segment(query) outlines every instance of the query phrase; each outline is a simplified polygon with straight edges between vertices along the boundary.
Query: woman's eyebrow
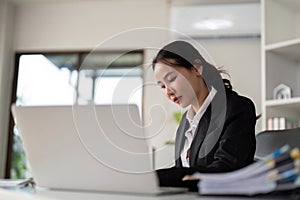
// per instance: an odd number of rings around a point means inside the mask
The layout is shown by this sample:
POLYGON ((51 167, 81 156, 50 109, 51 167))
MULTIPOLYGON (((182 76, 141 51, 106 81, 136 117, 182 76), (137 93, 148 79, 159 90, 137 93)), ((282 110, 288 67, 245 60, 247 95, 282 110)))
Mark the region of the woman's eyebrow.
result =
POLYGON ((166 80, 167 77, 173 73, 175 72, 172 71, 170 72, 168 72, 168 73, 164 75, 163 79, 166 80))

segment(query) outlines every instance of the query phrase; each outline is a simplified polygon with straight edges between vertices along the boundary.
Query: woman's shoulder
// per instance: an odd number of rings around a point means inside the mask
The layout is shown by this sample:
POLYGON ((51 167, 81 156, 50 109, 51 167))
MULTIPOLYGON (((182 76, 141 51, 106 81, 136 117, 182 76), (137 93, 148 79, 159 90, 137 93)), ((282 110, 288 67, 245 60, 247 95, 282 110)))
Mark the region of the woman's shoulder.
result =
POLYGON ((230 90, 226 90, 227 105, 228 107, 232 107, 232 106, 238 109, 240 109, 244 107, 252 108, 256 109, 255 108, 253 101, 249 98, 245 96, 241 95, 239 95, 236 91, 230 90))

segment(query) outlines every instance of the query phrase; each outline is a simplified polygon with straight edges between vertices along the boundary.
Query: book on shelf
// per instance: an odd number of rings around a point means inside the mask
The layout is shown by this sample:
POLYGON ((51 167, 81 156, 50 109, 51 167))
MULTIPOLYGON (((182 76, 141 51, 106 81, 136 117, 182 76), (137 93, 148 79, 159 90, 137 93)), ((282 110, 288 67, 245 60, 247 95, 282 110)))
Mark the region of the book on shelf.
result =
POLYGON ((264 194, 276 191, 294 190, 295 189, 300 188, 300 150, 297 148, 291 149, 286 145, 270 154, 261 160, 241 169, 232 172, 222 173, 196 173, 185 178, 185 180, 195 179, 199 179, 198 186, 198 192, 202 195, 246 195, 248 196, 260 194, 264 194))
POLYGON ((285 117, 270 117, 268 118, 267 119, 267 130, 279 130, 290 129, 299 127, 299 120, 291 118, 285 117))

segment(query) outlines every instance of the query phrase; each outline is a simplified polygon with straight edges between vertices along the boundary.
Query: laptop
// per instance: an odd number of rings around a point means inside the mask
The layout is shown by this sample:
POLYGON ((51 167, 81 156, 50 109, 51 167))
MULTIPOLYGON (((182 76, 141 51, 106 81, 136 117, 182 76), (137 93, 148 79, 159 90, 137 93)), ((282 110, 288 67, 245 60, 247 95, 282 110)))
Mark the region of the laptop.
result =
POLYGON ((150 194, 161 194, 188 191, 184 188, 159 188, 157 174, 153 171, 152 152, 147 143, 147 139, 140 118, 137 106, 133 105, 81 105, 59 106, 20 106, 12 105, 12 113, 20 135, 23 142, 24 148, 30 167, 32 175, 38 187, 63 190, 97 191, 112 192, 150 194))

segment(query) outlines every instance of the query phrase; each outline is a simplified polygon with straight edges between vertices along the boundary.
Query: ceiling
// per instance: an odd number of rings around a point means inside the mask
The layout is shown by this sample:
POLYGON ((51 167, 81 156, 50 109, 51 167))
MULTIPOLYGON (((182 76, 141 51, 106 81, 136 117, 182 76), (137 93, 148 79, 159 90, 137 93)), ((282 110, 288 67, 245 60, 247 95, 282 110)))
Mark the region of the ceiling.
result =
POLYGON ((210 38, 215 37, 256 37, 260 35, 260 31, 261 27, 260 22, 261 22, 260 15, 260 3, 244 3, 242 4, 226 4, 204 5, 174 6, 171 10, 171 28, 189 36, 194 37, 210 38))
POLYGON ((250 3, 260 3, 260 0, 171 0, 172 4, 172 5, 176 6, 191 5, 196 5, 213 4, 233 4, 250 3))
MULTIPOLYGON (((232 36, 258 35, 260 32, 260 0, 160 0, 169 2, 171 6, 171 28, 192 37, 209 37, 232 36), (197 22, 205 19, 230 20, 234 24, 230 28, 218 30, 210 30, 196 29, 192 26, 197 22)), ((123 0, 7 0, 13 4, 42 3, 80 2, 113 1, 117 2, 123 0)), ((147 2, 149 0, 142 0, 147 2)), ((135 0, 140 2, 141 0, 135 0)))
MULTIPOLYGON (((168 1, 172 3, 171 4, 176 6, 181 5, 190 5, 209 4, 225 4, 230 3, 228 4, 239 3, 257 3, 261 1, 259 0, 170 0, 168 1)), ((111 0, 7 0, 10 2, 18 4, 21 3, 32 3, 32 2, 36 3, 55 2, 67 2, 86 1, 113 1, 111 0)), ((112 0, 115 1, 123 1, 121 0, 112 0)), ((145 0, 143 1, 147 1, 149 0, 145 0)))

